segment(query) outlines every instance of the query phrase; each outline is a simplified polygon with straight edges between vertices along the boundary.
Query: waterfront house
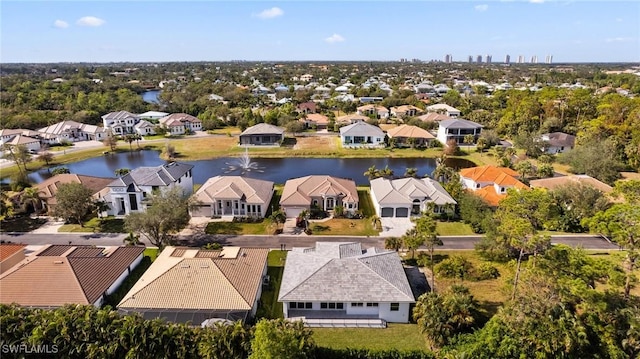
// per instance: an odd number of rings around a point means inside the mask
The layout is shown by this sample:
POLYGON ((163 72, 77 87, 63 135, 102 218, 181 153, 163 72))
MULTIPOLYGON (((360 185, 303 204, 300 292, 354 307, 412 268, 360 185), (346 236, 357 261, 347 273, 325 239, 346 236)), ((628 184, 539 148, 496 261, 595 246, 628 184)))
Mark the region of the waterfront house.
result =
POLYGON ((100 199, 100 195, 115 178, 100 177, 74 174, 58 174, 43 181, 35 186, 38 191, 38 195, 42 203, 42 207, 47 209, 48 213, 52 213, 57 203, 56 195, 61 184, 78 183, 89 189, 95 199, 100 199))
POLYGON ((49 135, 53 141, 48 141, 60 143, 67 141, 74 142, 79 141, 94 140, 101 141, 105 139, 107 135, 105 128, 81 123, 74 121, 66 120, 47 127, 41 128, 37 130, 42 136, 49 135))
POLYGON ((276 126, 264 123, 261 123, 248 128, 239 135, 239 145, 243 146, 252 145, 258 145, 279 146, 284 139, 284 129, 276 126))
POLYGON ((430 147, 431 143, 436 138, 430 133, 428 131, 416 126, 406 125, 401 125, 387 130, 388 139, 395 139, 397 146, 402 147, 410 146, 423 147, 430 147))
POLYGON ((455 140, 457 144, 463 144, 465 137, 469 135, 473 136, 473 144, 475 144, 481 133, 483 126, 472 121, 461 119, 454 118, 441 121, 440 120, 436 138, 444 145, 451 139, 455 140))
POLYGON ((160 124, 167 127, 171 135, 181 135, 186 133, 198 131, 202 130, 202 121, 196 117, 188 114, 182 113, 174 113, 161 118, 159 121, 160 124))
POLYGON ((385 134, 379 127, 371 125, 363 121, 359 121, 347 126, 345 126, 340 128, 340 136, 343 147, 379 147, 384 145, 385 134))
POLYGON ((452 213, 457 203, 441 185, 439 182, 429 178, 414 178, 413 177, 397 179, 377 178, 370 181, 372 202, 378 216, 382 218, 390 217, 401 218, 405 218, 411 216, 420 216, 424 211, 429 211, 437 214, 452 213))
POLYGON ((102 116, 103 122, 103 126, 105 130, 111 130, 113 134, 118 135, 134 134, 134 126, 140 121, 140 117, 127 111, 118 111, 116 112, 112 112, 102 116))
POLYGON ((288 218, 293 218, 298 217, 303 210, 309 211, 313 208, 317 208, 323 211, 332 211, 337 206, 342 206, 345 213, 354 213, 359 207, 359 198, 354 180, 336 177, 319 175, 313 175, 287 180, 284 186, 282 195, 279 203, 282 210, 284 210, 288 218))
POLYGON ((195 197, 199 203, 197 209, 192 212, 192 216, 199 217, 197 216, 211 217, 218 216, 223 217, 227 216, 234 217, 255 217, 264 218, 274 192, 274 182, 238 176, 216 176, 208 179, 196 192, 195 197))

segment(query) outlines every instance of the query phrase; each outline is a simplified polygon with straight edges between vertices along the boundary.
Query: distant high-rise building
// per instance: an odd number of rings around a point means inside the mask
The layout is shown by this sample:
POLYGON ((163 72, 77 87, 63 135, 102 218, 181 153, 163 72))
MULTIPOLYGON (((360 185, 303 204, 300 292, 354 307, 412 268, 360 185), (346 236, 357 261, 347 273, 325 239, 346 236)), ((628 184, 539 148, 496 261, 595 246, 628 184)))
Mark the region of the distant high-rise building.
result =
POLYGON ((451 63, 452 61, 452 56, 451 54, 447 54, 446 56, 445 54, 444 61, 446 63, 451 63))
POLYGON ((476 60, 477 63, 482 63, 482 55, 477 55, 476 60))
POLYGON ((538 63, 538 59, 536 55, 533 55, 531 58, 531 62, 532 64, 536 64, 538 63))
POLYGON ((547 55, 545 59, 545 63, 550 64, 551 64, 553 60, 553 56, 551 55, 547 55))
POLYGON ((510 64, 510 55, 507 54, 505 57, 504 63, 506 64, 510 64))
POLYGON ((520 64, 524 63, 525 62, 525 58, 524 55, 520 55, 519 54, 517 63, 520 64))
POLYGON ((407 62, 407 59, 405 58, 400 58, 400 62, 407 62))
POLYGON ((492 60, 492 55, 486 55, 486 61, 484 61, 488 64, 491 64, 492 60))
POLYGON ((473 63, 473 56, 471 55, 468 56, 468 61, 469 63, 473 63))

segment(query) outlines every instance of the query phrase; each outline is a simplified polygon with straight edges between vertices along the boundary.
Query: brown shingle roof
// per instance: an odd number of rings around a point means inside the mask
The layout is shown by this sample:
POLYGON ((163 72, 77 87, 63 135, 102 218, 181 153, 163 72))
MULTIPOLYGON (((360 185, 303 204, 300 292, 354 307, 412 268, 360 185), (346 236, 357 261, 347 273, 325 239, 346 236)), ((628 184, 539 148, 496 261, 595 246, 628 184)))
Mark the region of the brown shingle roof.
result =
POLYGON ((530 181, 530 186, 533 188, 540 187, 552 190, 556 189, 558 187, 574 183, 580 183, 591 186, 599 190, 604 193, 610 193, 613 189, 612 187, 594 178, 587 175, 570 175, 568 176, 564 176, 556 177, 534 180, 530 181))
POLYGON ((56 195, 59 185, 69 183, 80 183, 94 193, 97 193, 103 189, 109 184, 115 180, 115 178, 109 178, 72 174, 58 174, 42 182, 36 186, 42 199, 46 201, 48 205, 56 204, 55 193, 56 195))

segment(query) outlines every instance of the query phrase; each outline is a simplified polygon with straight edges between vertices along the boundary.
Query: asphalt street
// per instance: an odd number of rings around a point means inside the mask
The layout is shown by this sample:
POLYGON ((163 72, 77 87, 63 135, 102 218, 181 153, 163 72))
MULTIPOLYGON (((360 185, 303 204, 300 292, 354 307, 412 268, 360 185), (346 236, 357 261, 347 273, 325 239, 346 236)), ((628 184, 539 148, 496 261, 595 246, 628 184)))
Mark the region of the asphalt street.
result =
MULTIPOLYGON (((182 245, 202 245, 209 242, 218 242, 225 245, 279 249, 289 249, 293 247, 306 247, 313 246, 316 241, 332 241, 337 242, 354 241, 361 242, 366 247, 384 247, 384 237, 324 236, 290 236, 286 235, 270 236, 222 236, 200 235, 196 237, 183 236, 178 238, 182 245)), ((0 240, 6 242, 21 243, 29 245, 63 244, 112 246, 117 245, 122 245, 126 234, 77 233, 42 234, 26 233, 14 233, 0 233, 0 240)), ((611 243, 599 235, 560 235, 562 236, 552 236, 552 244, 564 244, 574 247, 580 247, 591 250, 614 250, 620 248, 616 245, 611 243)), ((438 246, 437 249, 446 250, 472 250, 482 236, 442 236, 443 246, 438 246)))

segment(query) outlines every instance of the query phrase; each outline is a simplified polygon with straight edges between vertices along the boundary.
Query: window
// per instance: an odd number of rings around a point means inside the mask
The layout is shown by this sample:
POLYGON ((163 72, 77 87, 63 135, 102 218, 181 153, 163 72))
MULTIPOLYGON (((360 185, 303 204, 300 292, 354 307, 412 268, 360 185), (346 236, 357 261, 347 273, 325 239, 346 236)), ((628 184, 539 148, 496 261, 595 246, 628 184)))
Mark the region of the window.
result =
POLYGON ((306 302, 305 305, 305 309, 312 309, 313 306, 311 302, 306 302))
POLYGON ((379 303, 366 303, 366 306, 369 307, 378 307, 379 305, 379 303))
POLYGON ((328 303, 329 309, 336 309, 336 303, 328 303))
POLYGON ((329 304, 324 302, 320 304, 321 309, 327 309, 328 305, 329 304))
POLYGON ((399 303, 390 303, 390 311, 399 311, 399 303))
POLYGON ((480 185, 478 182, 476 185, 477 190, 479 187, 480 189, 480 185))
POLYGON ((342 303, 336 303, 336 308, 339 309, 344 309, 344 304, 342 303))
POLYGON ((500 187, 500 191, 501 193, 505 193, 506 192, 506 188, 504 187, 500 187))
POLYGON ((351 307, 363 307, 363 304, 365 303, 351 303, 351 307))

